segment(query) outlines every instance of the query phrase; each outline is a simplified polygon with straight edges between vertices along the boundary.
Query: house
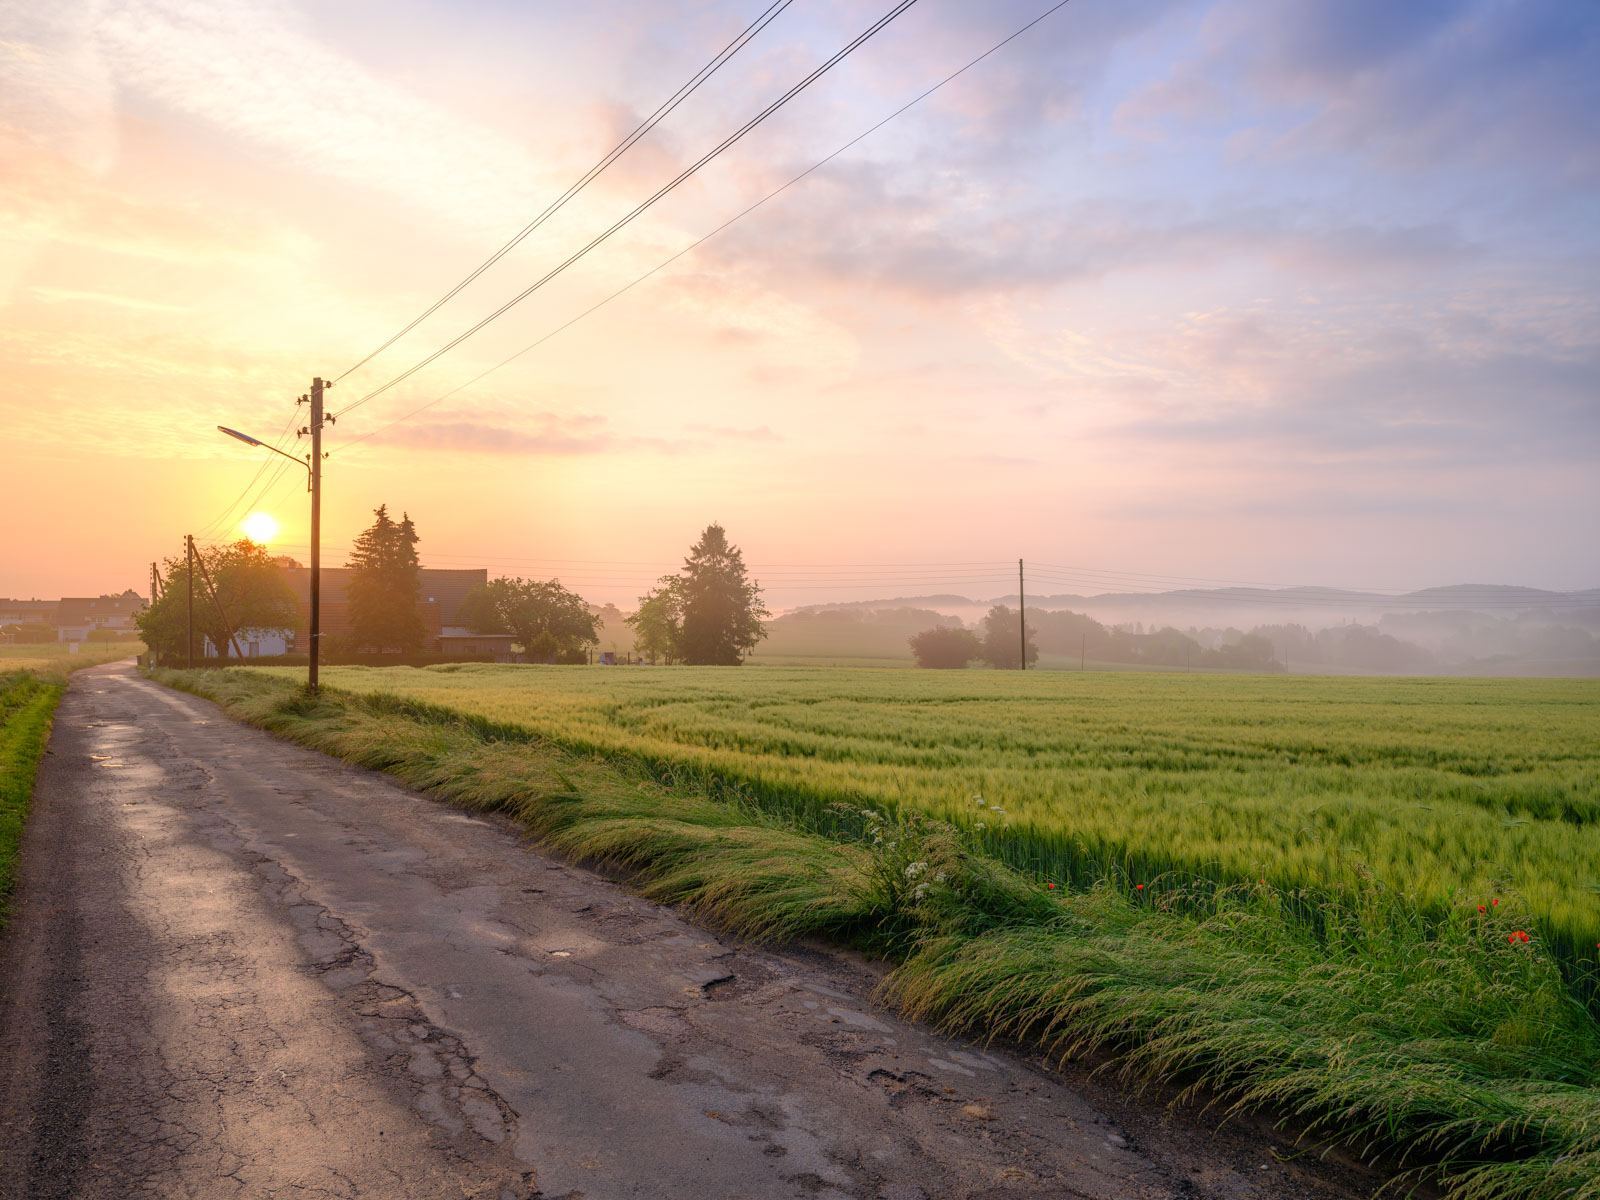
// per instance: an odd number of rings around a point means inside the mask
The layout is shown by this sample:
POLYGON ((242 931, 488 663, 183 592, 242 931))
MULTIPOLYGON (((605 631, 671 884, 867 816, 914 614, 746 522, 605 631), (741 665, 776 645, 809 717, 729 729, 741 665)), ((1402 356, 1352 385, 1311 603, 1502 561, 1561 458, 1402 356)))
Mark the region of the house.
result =
MULTIPOLYGON (((0 629, 10 626, 31 627, 33 631, 53 629, 57 620, 58 601, 0 599, 0 629)), ((28 636, 36 640, 43 636, 42 632, 31 632, 28 636)))
MULTIPOLYGON (((245 658, 252 658, 283 655, 289 653, 289 641, 292 631, 286 629, 248 628, 235 631, 233 642, 224 644, 225 657, 236 658, 234 643, 245 658)), ((203 655, 207 658, 216 658, 220 655, 208 636, 203 638, 203 655)))
POLYGON ((80 642, 95 630, 107 630, 118 633, 136 633, 137 627, 134 618, 146 605, 145 597, 130 589, 119 595, 104 595, 97 597, 65 597, 58 602, 55 621, 58 641, 80 642))
MULTIPOLYGON (((475 635, 458 619, 462 603, 473 587, 487 583, 487 569, 422 568, 419 572, 418 610, 423 619, 425 632, 423 649, 430 653, 463 654, 510 653, 511 635, 475 635)), ((351 568, 321 568, 320 609, 321 630, 325 638, 338 637, 352 632, 349 615, 348 586, 355 573, 351 568)), ((297 622, 292 637, 293 652, 305 653, 308 645, 310 598, 310 569, 296 566, 283 568, 283 575, 296 596, 297 622)))
POLYGON ((466 656, 492 655, 509 661, 515 638, 510 634, 476 634, 464 627, 446 626, 441 632, 436 642, 439 653, 466 656))

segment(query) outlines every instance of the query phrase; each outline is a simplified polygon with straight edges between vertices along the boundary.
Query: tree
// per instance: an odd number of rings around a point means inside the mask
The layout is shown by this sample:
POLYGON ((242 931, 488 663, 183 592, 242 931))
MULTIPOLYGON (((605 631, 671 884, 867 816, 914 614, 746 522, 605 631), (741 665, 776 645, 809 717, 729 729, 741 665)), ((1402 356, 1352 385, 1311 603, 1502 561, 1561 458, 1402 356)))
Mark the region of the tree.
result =
POLYGON ((420 594, 420 563, 415 549, 419 539, 408 514, 397 524, 388 516, 385 504, 375 510, 375 523, 358 537, 346 565, 353 573, 347 589, 352 647, 383 651, 414 652, 420 648, 427 630, 418 606, 420 594))
POLYGON ((511 633, 529 656, 542 660, 573 653, 598 642, 599 621, 580 596, 564 588, 557 580, 541 581, 501 577, 472 588, 462 602, 459 615, 475 633, 511 633))
POLYGON ((937 626, 919 633, 908 640, 919 667, 953 669, 966 668, 969 663, 983 654, 983 645, 973 631, 949 626, 937 626))
MULTIPOLYGON (((1004 605, 994 605, 982 621, 983 637, 983 658, 995 668, 1014 669, 1019 668, 1019 614, 1004 605)), ((1039 652, 1030 629, 1027 644, 1027 662, 1031 664, 1037 661, 1039 652)))
MULTIPOLYGON (((295 628, 297 621, 297 604, 293 590, 264 547, 245 538, 234 544, 198 549, 206 570, 195 569, 193 580, 195 653, 200 655, 206 638, 224 654, 229 653, 227 630, 295 628), (207 572, 215 588, 227 625, 208 595, 205 584, 207 572)), ((165 560, 165 586, 157 602, 134 616, 144 642, 166 659, 187 655, 185 640, 190 591, 189 567, 185 556, 165 560)))
POLYGON ((680 660, 683 611, 683 577, 669 574, 660 580, 657 588, 640 598, 639 610, 625 620, 634 629, 634 652, 649 657, 653 665, 658 656, 669 666, 680 660))
POLYGON ((699 541, 693 546, 681 572, 682 620, 679 644, 683 661, 696 665, 740 665, 745 656, 766 633, 760 621, 771 614, 761 603, 759 583, 748 580, 740 551, 728 541, 726 531, 717 523, 706 527, 699 541))

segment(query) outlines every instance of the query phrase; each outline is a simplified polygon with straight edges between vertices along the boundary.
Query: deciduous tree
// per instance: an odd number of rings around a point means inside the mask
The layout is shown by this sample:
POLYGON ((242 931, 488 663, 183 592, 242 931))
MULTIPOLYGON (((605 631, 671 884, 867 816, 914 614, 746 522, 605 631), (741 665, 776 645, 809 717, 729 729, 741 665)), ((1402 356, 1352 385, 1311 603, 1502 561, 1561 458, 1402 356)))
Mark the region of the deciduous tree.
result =
POLYGON ((463 600, 459 616, 477 633, 510 633, 530 656, 542 659, 578 650, 597 643, 599 621, 579 596, 563 587, 557 580, 541 581, 502 577, 473 588, 463 600))
POLYGON ((659 657, 667 666, 676 663, 681 657, 680 643, 682 632, 683 606, 683 578, 677 575, 668 575, 659 580, 657 588, 640 597, 639 610, 625 620, 634 629, 634 648, 636 653, 650 658, 653 665, 659 657))
MULTIPOLYGON (((193 581, 195 653, 200 655, 206 638, 224 653, 228 653, 228 626, 235 632, 250 628, 293 629, 298 621, 295 594, 266 548, 245 538, 232 545, 198 548, 207 571, 195 568, 193 581), (205 589, 206 571, 215 586, 227 627, 205 589)), ((185 556, 165 560, 165 587, 156 603, 134 616, 143 641, 167 660, 188 654, 185 641, 189 600, 189 567, 185 556)))
POLYGON ((966 668, 969 663, 983 655, 984 645, 972 631, 948 626, 938 626, 924 631, 910 638, 909 643, 919 667, 951 669, 966 668))
MULTIPOLYGON (((994 667, 1005 669, 1017 669, 1019 665, 1019 614, 1005 605, 994 605, 983 619, 983 658, 994 667)), ((1037 661, 1039 652, 1029 629, 1027 644, 1027 663, 1032 664, 1037 661)))

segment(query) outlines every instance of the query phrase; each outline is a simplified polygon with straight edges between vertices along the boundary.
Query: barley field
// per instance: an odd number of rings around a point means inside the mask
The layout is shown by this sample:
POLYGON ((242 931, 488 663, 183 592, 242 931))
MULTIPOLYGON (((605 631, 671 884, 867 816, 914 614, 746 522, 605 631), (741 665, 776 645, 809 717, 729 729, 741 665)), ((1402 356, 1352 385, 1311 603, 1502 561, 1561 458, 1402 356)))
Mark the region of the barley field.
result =
POLYGON ((1168 875, 1319 891, 1370 879, 1426 904, 1497 903, 1523 911, 1563 959, 1593 963, 1600 938, 1600 682, 1550 679, 1423 679, 819 669, 573 668, 464 664, 422 668, 333 667, 326 683, 352 692, 389 694, 545 737, 567 748, 630 756, 722 779, 752 794, 820 811, 838 800, 913 807, 975 830, 992 852, 1015 866, 1070 883, 1121 877, 1129 886, 1168 875))

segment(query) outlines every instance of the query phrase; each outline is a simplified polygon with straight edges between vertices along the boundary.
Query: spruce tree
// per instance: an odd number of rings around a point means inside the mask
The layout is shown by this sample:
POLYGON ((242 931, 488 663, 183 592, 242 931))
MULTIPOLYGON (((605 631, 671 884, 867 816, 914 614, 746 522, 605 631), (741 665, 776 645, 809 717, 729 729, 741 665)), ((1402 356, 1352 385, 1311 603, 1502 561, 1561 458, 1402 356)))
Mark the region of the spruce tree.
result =
POLYGON ((707 527, 691 550, 682 570, 680 653, 686 663, 700 665, 737 665, 766 633, 760 621, 771 613, 762 605, 759 584, 748 579, 740 550, 729 542, 725 530, 718 523, 707 527))
POLYGON ((418 606, 420 595, 420 564, 416 550, 419 539, 413 523, 405 513, 400 524, 390 519, 385 505, 380 505, 373 524, 358 537, 346 566, 353 572, 347 591, 352 642, 356 648, 405 653, 419 650, 427 631, 418 606))

